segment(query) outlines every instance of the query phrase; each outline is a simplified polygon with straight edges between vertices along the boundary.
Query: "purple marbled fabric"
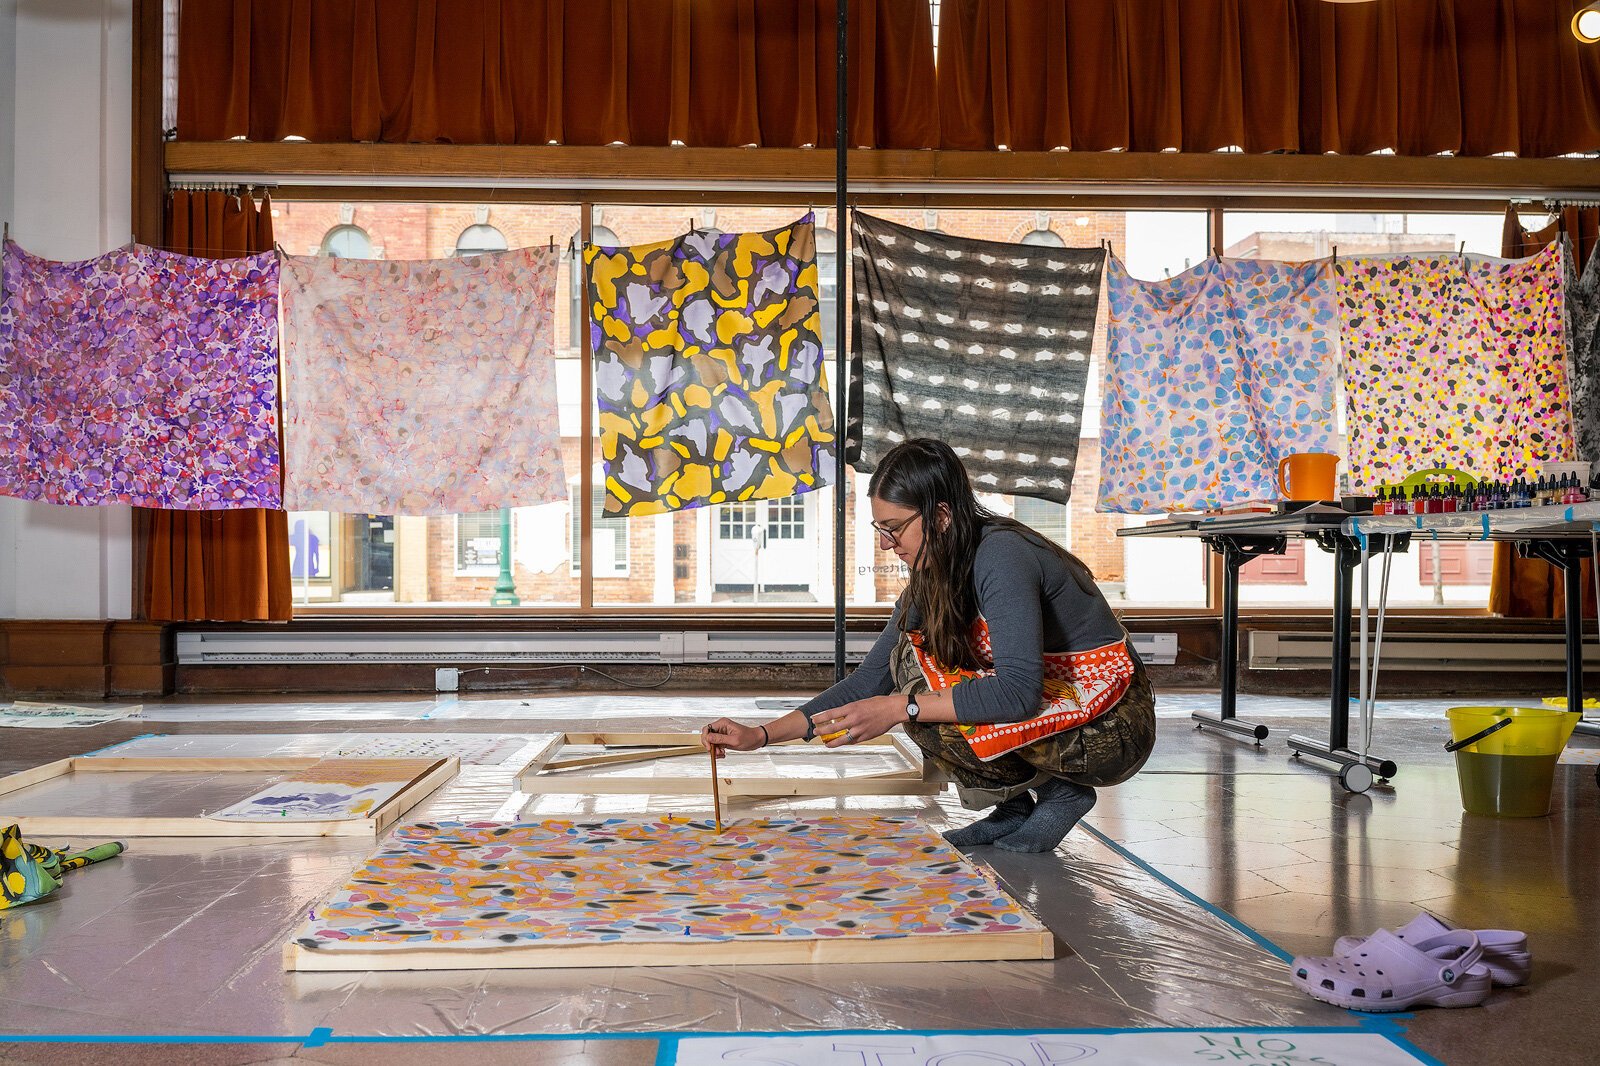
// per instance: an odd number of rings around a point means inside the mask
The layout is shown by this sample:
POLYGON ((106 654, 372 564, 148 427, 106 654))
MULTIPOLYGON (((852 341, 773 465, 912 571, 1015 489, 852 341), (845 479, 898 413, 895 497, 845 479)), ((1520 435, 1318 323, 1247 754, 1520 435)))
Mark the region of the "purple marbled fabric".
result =
POLYGON ((3 260, 3 298, 0 302, 0 495, 67 505, 131 504, 150 507, 199 510, 281 506, 279 439, 277 434, 278 266, 274 252, 236 259, 200 259, 135 244, 86 261, 58 262, 35 257, 7 240, 3 260))

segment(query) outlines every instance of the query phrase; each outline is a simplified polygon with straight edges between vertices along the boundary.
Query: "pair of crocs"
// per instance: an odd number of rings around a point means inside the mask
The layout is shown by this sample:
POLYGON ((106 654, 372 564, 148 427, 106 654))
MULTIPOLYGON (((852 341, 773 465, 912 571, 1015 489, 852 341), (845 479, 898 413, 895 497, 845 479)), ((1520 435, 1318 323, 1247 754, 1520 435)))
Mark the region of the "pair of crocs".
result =
POLYGON ((1335 955, 1323 957, 1297 956, 1291 963, 1291 981, 1314 999, 1349 1009, 1373 1012, 1401 1011, 1421 1006, 1456 1007, 1479 1005, 1487 999, 1494 985, 1511 986, 1527 982, 1531 964, 1525 933, 1509 930, 1471 930, 1452 927, 1425 911, 1397 931, 1379 930, 1370 937, 1341 937, 1335 944, 1335 955))

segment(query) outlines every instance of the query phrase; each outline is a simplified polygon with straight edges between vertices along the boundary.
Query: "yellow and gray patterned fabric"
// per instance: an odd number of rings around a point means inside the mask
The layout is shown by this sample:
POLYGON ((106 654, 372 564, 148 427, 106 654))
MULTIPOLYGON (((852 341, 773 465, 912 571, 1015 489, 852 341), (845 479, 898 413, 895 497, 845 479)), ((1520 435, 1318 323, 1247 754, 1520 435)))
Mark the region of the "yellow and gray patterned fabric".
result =
POLYGON ((978 491, 1038 497, 1064 503, 1071 494, 1105 254, 1102 248, 1043 247, 955 237, 914 229, 857 212, 853 226, 854 329, 845 456, 861 472, 872 472, 885 454, 907 438, 930 437, 944 441, 960 456, 978 491))
POLYGON ((585 250, 601 449, 605 470, 604 514, 611 516, 646 515, 711 504, 786 497, 832 483, 836 460, 836 437, 823 367, 813 221, 810 214, 793 225, 760 233, 695 232, 661 243, 620 247, 589 246, 585 250))

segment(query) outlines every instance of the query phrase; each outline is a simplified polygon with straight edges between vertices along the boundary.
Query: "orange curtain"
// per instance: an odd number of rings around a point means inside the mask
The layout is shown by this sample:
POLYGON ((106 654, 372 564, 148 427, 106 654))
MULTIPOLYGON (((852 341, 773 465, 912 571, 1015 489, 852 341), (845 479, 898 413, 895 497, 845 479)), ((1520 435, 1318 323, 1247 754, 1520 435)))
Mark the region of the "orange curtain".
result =
MULTIPOLYGON (((1555 568, 1541 560, 1518 558, 1510 545, 1495 545, 1489 611, 1508 617, 1535 618, 1562 618, 1565 612, 1562 574, 1555 568)), ((1538 231, 1528 231, 1521 224, 1513 207, 1508 207, 1505 219, 1502 254, 1511 258, 1533 255, 1565 234, 1573 250, 1577 269, 1581 271, 1590 256, 1594 255, 1600 226, 1600 209, 1567 207, 1548 225, 1538 231)), ((1596 616, 1596 602, 1590 562, 1582 563, 1583 612, 1586 617, 1596 616)))
POLYGON ((1600 149, 1600 49, 1579 45, 1567 25, 1586 0, 1379 0, 1363 4, 1332 4, 1316 0, 943 0, 939 46, 939 108, 944 148, 969 149, 1211 151, 1236 146, 1253 153, 1282 152, 1364 154, 1389 148, 1402 155, 1514 153, 1538 158, 1600 149))
MULTIPOLYGON (((141 509, 135 511, 136 527, 143 541, 142 603, 146 619, 164 621, 231 621, 288 620, 292 612, 286 513, 280 510, 186 511, 141 509)), ((164 241, 169 250, 202 257, 230 257, 273 249, 270 201, 258 208, 250 197, 215 191, 200 192, 174 191, 168 199, 164 241)))
MULTIPOLYGON (((184 0, 180 22, 178 130, 184 140, 280 140, 290 135, 323 142, 421 142, 578 145, 831 146, 834 140, 834 0, 184 0)), ((928 0, 853 0, 851 7, 850 133, 853 146, 927 149, 940 143, 932 29, 928 0)))

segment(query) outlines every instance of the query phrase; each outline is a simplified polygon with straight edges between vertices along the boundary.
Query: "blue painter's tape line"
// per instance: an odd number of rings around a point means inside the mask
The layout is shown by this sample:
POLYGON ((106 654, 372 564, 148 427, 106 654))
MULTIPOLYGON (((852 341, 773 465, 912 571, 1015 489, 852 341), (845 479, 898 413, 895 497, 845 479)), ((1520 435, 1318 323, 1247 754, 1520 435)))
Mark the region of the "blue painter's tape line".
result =
POLYGON ((161 737, 167 734, 149 733, 151 734, 142 734, 124 741, 118 742, 89 752, 83 753, 84 757, 102 754, 131 743, 138 740, 161 737))
POLYGON ((658 1047, 654 1066, 674 1066, 678 1058, 680 1037, 676 1036, 658 1038, 658 1047))
POLYGON ((1488 512, 1484 512, 1482 515, 1482 532, 1484 537, 1487 538, 1490 536, 1490 520, 1488 512))
POLYGON ((1568 506, 1565 511, 1564 520, 1570 523, 1574 518, 1574 507, 1568 506))
POLYGON ((309 1048, 322 1047, 334 1038, 333 1029, 326 1027, 318 1027, 313 1029, 301 1046, 309 1048))
POLYGON ((1415 528, 1419 530, 1423 529, 1424 521, 1422 516, 1415 516, 1415 528))
POLYGON ((1293 955, 1235 917, 1189 890, 1102 833, 1087 823, 1080 823, 1091 834, 1112 850, 1180 895, 1197 905, 1277 958, 1286 963, 1291 962, 1293 955))

